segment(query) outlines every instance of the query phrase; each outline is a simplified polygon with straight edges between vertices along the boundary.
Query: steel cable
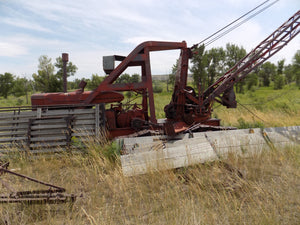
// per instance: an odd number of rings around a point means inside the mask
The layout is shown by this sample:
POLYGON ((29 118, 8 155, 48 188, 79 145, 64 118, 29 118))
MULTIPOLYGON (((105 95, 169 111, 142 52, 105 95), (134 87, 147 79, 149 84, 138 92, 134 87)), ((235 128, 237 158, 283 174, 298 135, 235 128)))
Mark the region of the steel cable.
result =
POLYGON ((271 0, 266 0, 268 1, 265 1, 246 13, 219 30, 206 38, 198 43, 193 45, 192 49, 193 48, 194 48, 201 44, 203 44, 206 46, 210 44, 224 36, 241 25, 249 20, 255 16, 259 14, 279 1, 280 0, 276 0, 272 2, 271 3, 252 15, 248 17, 234 26, 227 30, 224 29, 226 29, 246 16, 247 16, 265 4, 271 0), (221 32, 223 33, 219 34, 217 37, 213 37, 216 35, 221 32), (225 30, 224 32, 221 31, 225 30), (214 39, 211 39, 212 38, 214 39), (209 40, 210 39, 212 40, 209 40), (206 41, 208 42, 205 42, 206 41))

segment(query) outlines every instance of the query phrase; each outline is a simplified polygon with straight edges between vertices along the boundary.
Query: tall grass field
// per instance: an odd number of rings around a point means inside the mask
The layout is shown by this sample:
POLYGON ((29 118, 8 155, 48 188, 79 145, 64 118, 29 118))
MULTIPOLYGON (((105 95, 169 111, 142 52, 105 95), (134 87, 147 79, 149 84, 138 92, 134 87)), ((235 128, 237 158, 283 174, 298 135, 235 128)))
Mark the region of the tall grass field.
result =
MULTIPOLYGON (((66 153, 58 155, 33 157, 20 155, 9 158, 10 165, 9 169, 34 178, 66 188, 67 193, 78 194, 77 200, 73 203, 57 204, 50 205, 4 204, 0 205, 0 224, 92 224, 231 224, 300 224, 300 147, 288 147, 280 149, 266 150, 259 154, 253 154, 246 158, 241 158, 235 155, 230 155, 222 161, 211 162, 173 170, 155 172, 132 177, 123 177, 119 157, 110 157, 115 148, 114 144, 104 138, 100 140, 89 139, 85 153, 79 154, 66 153)), ((214 105, 213 116, 221 119, 223 126, 232 126, 240 128, 257 127, 291 126, 300 125, 300 92, 298 88, 291 86, 284 89, 275 91, 268 88, 261 88, 255 91, 237 95, 238 107, 234 109, 227 109, 222 106, 214 105)), ((26 181, 14 178, 7 174, 1 174, 0 179, 9 184, 16 190, 33 190, 43 187, 26 181)), ((155 95, 156 105, 156 114, 158 118, 164 117, 163 108, 170 100, 170 93, 164 92, 155 95)), ((0 182, 0 194, 7 194, 7 190, 0 182)), ((0 104, 4 105, 2 98, 0 104)))

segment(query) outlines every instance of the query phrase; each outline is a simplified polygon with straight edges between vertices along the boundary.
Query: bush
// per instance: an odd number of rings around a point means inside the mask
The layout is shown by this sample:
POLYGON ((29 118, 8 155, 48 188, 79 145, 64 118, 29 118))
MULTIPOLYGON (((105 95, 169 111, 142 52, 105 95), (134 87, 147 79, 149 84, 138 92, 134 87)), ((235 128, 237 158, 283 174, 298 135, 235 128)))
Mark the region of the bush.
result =
POLYGON ((112 142, 102 147, 100 152, 102 153, 105 158, 106 158, 111 162, 115 162, 118 158, 120 154, 120 152, 117 144, 114 140, 114 142, 112 142))
POLYGON ((263 128, 264 126, 264 124, 263 123, 258 121, 254 121, 253 123, 246 122, 243 118, 239 118, 238 121, 238 127, 236 128, 240 129, 255 128, 263 128))
POLYGON ((283 75, 277 75, 274 80, 274 88, 275 90, 282 89, 285 83, 285 79, 283 75))
POLYGON ((153 88, 153 92, 156 93, 161 93, 163 90, 163 88, 161 84, 159 83, 154 83, 153 88))
POLYGON ((23 99, 18 98, 16 104, 18 106, 24 105, 23 104, 23 99))

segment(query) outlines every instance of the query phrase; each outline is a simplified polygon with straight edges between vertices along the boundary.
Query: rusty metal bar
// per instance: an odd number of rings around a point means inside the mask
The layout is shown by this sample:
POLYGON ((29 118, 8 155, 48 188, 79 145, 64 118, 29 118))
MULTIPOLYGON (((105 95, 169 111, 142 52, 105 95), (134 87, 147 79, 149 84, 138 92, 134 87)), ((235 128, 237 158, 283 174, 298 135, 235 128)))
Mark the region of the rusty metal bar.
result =
POLYGON ((55 204, 69 202, 73 202, 76 200, 76 196, 72 194, 56 193, 31 194, 23 195, 18 195, 18 193, 15 194, 17 194, 16 196, 10 195, 0 195, 0 204, 7 203, 18 203, 37 204, 55 204))
POLYGON ((43 190, 21 191, 16 191, 12 188, 5 182, 1 178, 0 181, 3 186, 7 188, 11 193, 9 194, 0 195, 0 204, 7 203, 16 203, 39 204, 53 204, 69 202, 74 202, 77 196, 73 194, 65 194, 65 189, 61 187, 44 182, 24 175, 13 172, 7 169, 9 163, 5 163, 0 166, 0 175, 4 173, 8 173, 25 179, 31 181, 50 187, 48 190, 43 190))
POLYGON ((28 180, 31 181, 44 185, 50 187, 65 191, 65 189, 61 187, 54 185, 41 181, 38 180, 24 175, 14 172, 4 168, 1 165, 0 167, 0 171, 14 175, 28 180))
POLYGON ((68 54, 66 53, 62 53, 63 70, 63 92, 66 93, 67 93, 67 70, 66 66, 67 68, 67 63, 69 60, 68 54))

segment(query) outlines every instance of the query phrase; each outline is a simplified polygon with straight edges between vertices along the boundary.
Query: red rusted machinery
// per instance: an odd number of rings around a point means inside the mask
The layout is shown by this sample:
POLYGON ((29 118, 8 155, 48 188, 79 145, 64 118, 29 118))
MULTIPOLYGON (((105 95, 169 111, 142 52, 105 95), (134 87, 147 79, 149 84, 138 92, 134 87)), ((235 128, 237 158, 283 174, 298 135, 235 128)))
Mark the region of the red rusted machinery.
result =
POLYGON ((234 84, 240 81, 258 66, 264 62, 281 49, 300 32, 300 10, 288 20, 222 76, 212 85, 206 90, 197 94, 192 88, 187 85, 189 59, 195 54, 194 50, 196 46, 189 48, 185 41, 181 42, 165 42, 151 41, 145 42, 139 45, 126 57, 114 55, 103 57, 103 67, 105 72, 109 74, 101 84, 93 91, 84 91, 85 83, 80 83, 80 89, 74 92, 66 93, 53 93, 35 94, 31 96, 32 106, 75 105, 79 107, 86 107, 86 105, 104 103, 111 103, 110 107, 103 107, 107 128, 111 137, 123 136, 142 131, 158 130, 162 133, 173 135, 177 133, 192 129, 196 130, 209 128, 214 129, 220 126, 219 120, 211 118, 211 111, 214 100, 229 108, 236 108, 235 95, 233 89, 234 84), (178 69, 175 78, 175 85, 171 100, 169 104, 165 106, 166 119, 158 123, 155 115, 155 111, 150 62, 150 52, 157 51, 173 50, 180 49, 180 55, 178 69), (141 81, 137 83, 114 83, 116 80, 127 68, 133 66, 141 68, 141 81), (141 94, 142 98, 141 104, 121 104, 124 97, 120 92, 131 91, 141 94), (114 69, 115 61, 121 61, 121 63, 114 69))

